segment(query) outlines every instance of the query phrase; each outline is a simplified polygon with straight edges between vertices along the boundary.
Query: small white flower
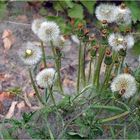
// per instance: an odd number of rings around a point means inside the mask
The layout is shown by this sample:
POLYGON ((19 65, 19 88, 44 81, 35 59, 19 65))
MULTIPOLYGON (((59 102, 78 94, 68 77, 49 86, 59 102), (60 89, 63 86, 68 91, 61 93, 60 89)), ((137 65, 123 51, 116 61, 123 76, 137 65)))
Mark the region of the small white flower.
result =
POLYGON ((19 52, 19 55, 22 61, 27 65, 32 65, 36 64, 40 61, 42 56, 42 52, 40 48, 41 47, 39 47, 34 44, 30 42, 25 43, 27 44, 23 44, 23 46, 19 52))
POLYGON ((46 20, 42 18, 40 19, 35 19, 32 23, 31 28, 34 33, 37 34, 39 29, 41 25, 41 24, 46 20))
POLYGON ((47 88, 48 86, 52 86, 54 83, 56 79, 56 71, 52 68, 47 68, 43 70, 38 73, 36 77, 36 81, 39 86, 43 88, 47 88))
POLYGON ((136 87, 136 83, 135 79, 132 75, 128 74, 121 74, 119 75, 113 79, 112 83, 111 84, 111 88, 112 92, 116 92, 118 91, 121 96, 125 98, 128 98, 132 96, 136 93, 137 88, 136 87))
POLYGON ((40 27, 38 31, 38 37, 44 42, 53 41, 58 38, 58 37, 60 33, 59 27, 55 22, 49 21, 45 21, 47 22, 43 22, 40 27))
POLYGON ((131 49, 134 45, 134 37, 131 35, 126 35, 124 39, 125 41, 125 43, 127 47, 127 49, 131 49))
POLYGON ((109 45, 111 46, 114 51, 119 51, 121 49, 131 49, 133 47, 134 43, 134 39, 132 35, 129 35, 123 36, 119 33, 113 33, 109 35, 108 40, 109 45))
POLYGON ((116 19, 117 13, 118 9, 117 11, 117 6, 109 4, 101 4, 98 6, 97 7, 95 11, 96 16, 98 20, 103 21, 105 20, 109 23, 114 22, 116 19))
POLYGON ((131 24, 132 20, 131 16, 131 12, 129 8, 121 8, 121 6, 119 6, 117 7, 118 11, 117 13, 118 13, 116 18, 116 22, 119 24, 124 24, 128 25, 131 24))

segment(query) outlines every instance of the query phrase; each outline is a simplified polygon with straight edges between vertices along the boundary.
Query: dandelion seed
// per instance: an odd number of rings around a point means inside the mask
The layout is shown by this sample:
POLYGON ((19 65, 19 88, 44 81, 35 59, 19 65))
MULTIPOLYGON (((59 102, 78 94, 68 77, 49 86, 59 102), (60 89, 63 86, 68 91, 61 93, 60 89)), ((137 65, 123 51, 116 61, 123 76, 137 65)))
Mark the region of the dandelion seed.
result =
POLYGON ((117 7, 118 12, 116 13, 118 13, 116 18, 116 22, 119 24, 123 24, 127 25, 131 24, 132 20, 131 16, 131 12, 129 8, 120 6, 117 7))
POLYGON ((132 75, 128 74, 121 74, 119 75, 113 79, 112 83, 111 84, 111 88, 112 92, 117 92, 118 90, 118 92, 122 97, 127 98, 128 98, 134 95, 135 94, 137 89, 136 88, 136 83, 135 79, 132 75))
POLYGON ((40 48, 32 43, 30 42, 25 43, 27 44, 23 44, 23 46, 19 52, 19 56, 23 62, 27 65, 32 65, 36 64, 40 61, 42 56, 42 52, 40 48))
POLYGON ((38 73, 36 77, 36 81, 39 86, 43 88, 47 88, 49 85, 49 87, 53 85, 56 80, 57 74, 56 76, 56 71, 52 68, 47 68, 43 70, 38 73))
POLYGON ((38 37, 44 42, 55 41, 58 37, 60 33, 59 27, 58 26, 55 22, 47 21, 45 22, 43 22, 40 27, 38 31, 38 37))
POLYGON ((46 20, 42 18, 40 19, 35 19, 32 23, 31 28, 34 33, 37 34, 40 27, 42 23, 46 21, 46 20))
POLYGON ((123 50, 128 49, 129 49, 133 47, 134 43, 134 39, 132 35, 130 35, 122 36, 121 34, 117 33, 113 33, 109 35, 108 40, 109 45, 111 46, 114 51, 119 51, 121 49, 125 49, 123 50))
POLYGON ((109 23, 116 21, 117 12, 118 10, 117 11, 117 6, 109 4, 100 4, 99 7, 98 5, 95 11, 95 12, 97 19, 101 21, 101 22, 106 21, 109 23))

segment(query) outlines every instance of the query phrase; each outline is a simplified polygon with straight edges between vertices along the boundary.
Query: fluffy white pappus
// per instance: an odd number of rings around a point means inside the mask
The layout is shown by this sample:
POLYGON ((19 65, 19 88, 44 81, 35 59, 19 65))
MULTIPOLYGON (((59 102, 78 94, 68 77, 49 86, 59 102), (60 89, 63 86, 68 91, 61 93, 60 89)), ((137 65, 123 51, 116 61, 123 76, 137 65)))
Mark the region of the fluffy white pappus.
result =
POLYGON ((35 65, 36 64, 41 60, 42 56, 42 52, 40 47, 38 46, 37 46, 31 42, 26 42, 28 43, 23 44, 23 46, 20 50, 19 52, 19 56, 23 62, 27 65, 35 65))
POLYGON ((131 49, 134 45, 135 42, 134 39, 133 35, 126 35, 125 38, 124 38, 127 49, 131 49))
POLYGON ((60 30, 58 25, 54 22, 50 21, 45 21, 47 22, 43 22, 40 27, 38 31, 38 37, 44 42, 52 41, 58 38, 59 34, 60 34, 60 30))
POLYGON ((117 12, 118 10, 117 11, 117 6, 116 6, 112 4, 101 4, 98 6, 97 7, 95 11, 95 14, 98 20, 102 21, 106 20, 108 23, 112 23, 112 22, 116 21, 117 12))
POLYGON ((118 11, 116 12, 118 13, 116 18, 116 22, 119 24, 123 24, 127 25, 131 24, 132 20, 131 12, 129 8, 121 8, 119 5, 117 8, 118 11))
POLYGON ((39 86, 43 88, 46 88, 52 86, 56 80, 57 75, 55 69, 51 68, 47 68, 45 69, 44 69, 38 73, 36 77, 36 81, 39 86))
POLYGON ((108 40, 109 45, 112 47, 112 50, 117 51, 118 51, 123 48, 124 48, 124 38, 121 34, 117 33, 113 33, 109 35, 108 40))
POLYGON ((136 87, 136 83, 135 79, 132 75, 128 74, 121 74, 119 75, 113 79, 112 83, 111 84, 111 88, 112 92, 118 92, 121 96, 125 98, 129 98, 135 94, 137 89, 136 87))
POLYGON ((44 18, 39 18, 41 19, 37 19, 33 20, 31 27, 32 31, 36 34, 37 34, 40 27, 42 23, 46 21, 44 18))
POLYGON ((121 49, 131 49, 134 45, 134 37, 132 35, 128 35, 124 36, 119 33, 113 33, 109 35, 108 40, 109 45, 111 46, 114 51, 119 51, 121 49))

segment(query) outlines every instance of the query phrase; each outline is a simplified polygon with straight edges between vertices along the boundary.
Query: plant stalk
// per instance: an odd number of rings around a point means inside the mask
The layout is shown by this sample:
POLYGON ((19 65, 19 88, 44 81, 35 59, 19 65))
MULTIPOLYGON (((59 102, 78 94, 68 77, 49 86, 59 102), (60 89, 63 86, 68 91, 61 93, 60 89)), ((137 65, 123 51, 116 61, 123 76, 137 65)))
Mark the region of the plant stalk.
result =
POLYGON ((46 57, 45 50, 42 40, 41 42, 42 53, 43 59, 44 67, 47 68, 46 57))
POLYGON ((45 105, 45 104, 40 95, 37 88, 33 79, 32 73, 30 67, 29 69, 29 73, 31 81, 33 87, 37 97, 40 102, 44 105, 45 105))

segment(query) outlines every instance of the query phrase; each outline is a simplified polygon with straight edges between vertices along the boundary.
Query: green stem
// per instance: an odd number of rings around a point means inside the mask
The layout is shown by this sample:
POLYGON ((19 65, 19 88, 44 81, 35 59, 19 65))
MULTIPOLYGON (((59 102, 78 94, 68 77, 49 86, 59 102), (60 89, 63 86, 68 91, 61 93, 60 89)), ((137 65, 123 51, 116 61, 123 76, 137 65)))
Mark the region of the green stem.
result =
POLYGON ((118 73, 119 75, 121 73, 123 66, 125 56, 124 58, 122 55, 121 61, 119 66, 118 73))
POLYGON ((100 46, 99 56, 97 66, 94 77, 93 84, 98 86, 96 87, 99 88, 99 83, 100 77, 99 79, 100 75, 100 71, 102 62, 104 57, 105 51, 107 46, 102 46, 101 48, 100 46))
POLYGON ((45 50, 42 40, 41 42, 42 53, 43 59, 44 67, 47 68, 46 57, 45 50))
POLYGON ((116 59, 118 55, 117 53, 113 53, 113 61, 111 65, 109 67, 108 72, 105 78, 104 84, 102 89, 106 89, 108 87, 109 83, 108 83, 110 79, 111 73, 112 70, 116 59))
POLYGON ((80 61, 81 57, 82 53, 81 54, 82 50, 81 43, 80 41, 79 49, 78 62, 78 71, 77 84, 77 95, 79 93, 80 85, 80 77, 81 73, 80 75, 81 70, 80 72, 81 63, 81 59, 80 61))
POLYGON ((61 81, 60 67, 60 61, 57 54, 55 47, 54 48, 53 43, 54 42, 50 41, 52 49, 53 55, 55 60, 55 64, 58 75, 58 84, 62 95, 64 95, 64 94, 61 81))
POLYGON ((81 71, 81 78, 83 86, 84 88, 86 84, 85 71, 85 56, 86 50, 86 46, 81 46, 82 48, 82 53, 81 51, 82 54, 80 59, 81 61, 81 69, 80 67, 81 71))
POLYGON ((88 78, 88 83, 90 81, 91 75, 91 70, 93 59, 92 57, 89 63, 89 67, 88 78))
POLYGON ((131 112, 127 111, 125 112, 114 116, 104 119, 103 119, 99 122, 102 123, 109 122, 117 119, 125 116, 129 114, 131 112))
POLYGON ((52 88, 50 87, 48 87, 50 95, 50 96, 55 107, 56 107, 56 103, 53 95, 52 88))
POLYGON ((29 69, 29 73, 31 81, 33 87, 37 97, 40 102, 44 105, 45 105, 45 104, 40 95, 37 88, 33 79, 32 73, 30 67, 29 69))

